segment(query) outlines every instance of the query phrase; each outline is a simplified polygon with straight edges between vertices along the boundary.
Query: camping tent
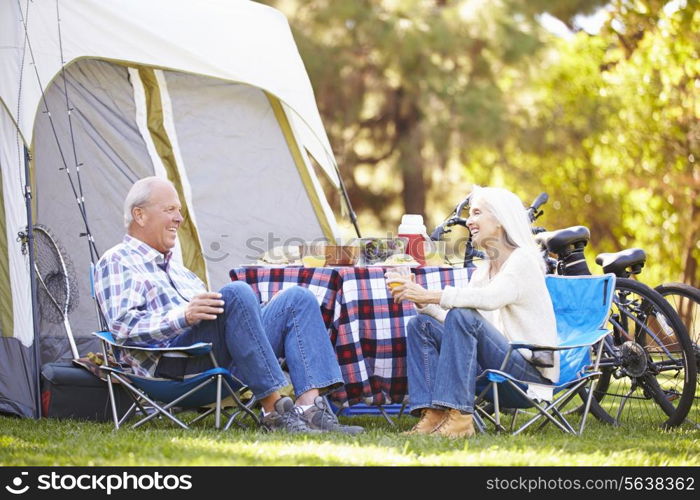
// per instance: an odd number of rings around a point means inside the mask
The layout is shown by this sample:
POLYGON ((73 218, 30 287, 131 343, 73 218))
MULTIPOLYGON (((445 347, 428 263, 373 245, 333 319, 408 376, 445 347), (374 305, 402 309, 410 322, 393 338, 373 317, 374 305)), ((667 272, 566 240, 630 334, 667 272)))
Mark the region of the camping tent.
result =
POLYGON ((337 236, 337 226, 316 172, 328 179, 330 186, 339 187, 336 164, 314 100, 311 86, 285 17, 275 9, 245 0, 62 0, 48 1, 0 0, 0 411, 25 416, 38 416, 37 370, 40 363, 71 358, 63 322, 56 320, 51 304, 36 303, 39 287, 33 287, 26 233, 28 219, 47 228, 60 243, 77 276, 78 297, 71 302, 68 319, 81 354, 95 349, 90 333, 98 324, 89 289, 90 237, 98 254, 120 241, 123 234, 122 202, 133 181, 148 175, 166 176, 176 184, 186 214, 175 253, 214 290, 227 281, 229 268, 255 259, 262 251, 285 242, 337 236), (25 205, 25 185, 31 187, 31 204, 25 205))

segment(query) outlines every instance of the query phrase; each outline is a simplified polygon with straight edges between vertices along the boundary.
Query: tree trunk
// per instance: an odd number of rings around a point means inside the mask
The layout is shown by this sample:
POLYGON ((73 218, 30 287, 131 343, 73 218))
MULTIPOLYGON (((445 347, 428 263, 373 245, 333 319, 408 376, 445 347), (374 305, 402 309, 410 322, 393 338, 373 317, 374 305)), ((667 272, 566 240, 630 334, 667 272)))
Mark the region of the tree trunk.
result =
POLYGON ((423 175, 422 163, 420 155, 420 143, 414 140, 412 136, 419 135, 417 131, 408 136, 405 140, 401 152, 401 171, 404 188, 402 195, 405 213, 420 214, 425 218, 426 192, 427 187, 423 175))
POLYGON ((420 214, 425 217, 426 195, 428 186, 423 174, 423 163, 421 152, 424 145, 424 139, 420 125, 420 113, 415 102, 406 98, 403 90, 397 91, 398 109, 396 124, 400 155, 398 161, 403 182, 403 188, 402 197, 405 213, 420 214))

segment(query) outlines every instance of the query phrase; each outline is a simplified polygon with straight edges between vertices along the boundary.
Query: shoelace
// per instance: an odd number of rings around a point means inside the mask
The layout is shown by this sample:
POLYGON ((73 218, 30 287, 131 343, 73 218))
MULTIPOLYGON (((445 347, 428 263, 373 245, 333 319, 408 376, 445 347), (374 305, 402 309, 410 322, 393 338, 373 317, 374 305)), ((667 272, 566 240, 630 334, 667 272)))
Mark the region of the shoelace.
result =
POLYGON ((280 418, 285 425, 291 427, 295 429, 304 429, 308 427, 306 423, 301 419, 301 409, 295 406, 292 409, 284 413, 280 414, 280 418))
POLYGON ((337 425, 338 423, 337 419, 333 413, 330 410, 327 405, 323 405, 323 407, 321 410, 321 414, 320 418, 322 422, 325 422, 337 425))

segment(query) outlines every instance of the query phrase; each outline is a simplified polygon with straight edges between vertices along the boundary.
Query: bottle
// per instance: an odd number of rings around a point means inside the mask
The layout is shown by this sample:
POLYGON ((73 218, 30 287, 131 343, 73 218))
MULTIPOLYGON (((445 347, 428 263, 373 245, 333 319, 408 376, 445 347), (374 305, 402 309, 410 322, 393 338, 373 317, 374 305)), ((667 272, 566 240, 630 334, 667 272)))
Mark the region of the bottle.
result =
POLYGON ((424 251, 424 243, 428 238, 422 215, 416 214, 404 214, 398 229, 398 236, 408 238, 407 254, 411 255, 422 267, 426 264, 424 251))

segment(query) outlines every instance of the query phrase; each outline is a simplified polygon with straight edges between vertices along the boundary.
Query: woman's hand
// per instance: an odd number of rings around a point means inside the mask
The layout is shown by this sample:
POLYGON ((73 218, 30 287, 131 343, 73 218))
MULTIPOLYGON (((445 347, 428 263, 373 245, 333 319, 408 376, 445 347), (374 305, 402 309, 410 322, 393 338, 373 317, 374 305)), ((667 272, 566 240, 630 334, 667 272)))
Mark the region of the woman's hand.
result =
POLYGON ((399 303, 405 300, 415 303, 418 307, 422 307, 427 304, 434 303, 439 304, 442 292, 438 291, 426 290, 425 288, 409 279, 396 277, 392 277, 393 288, 391 288, 391 293, 395 303, 399 303))

